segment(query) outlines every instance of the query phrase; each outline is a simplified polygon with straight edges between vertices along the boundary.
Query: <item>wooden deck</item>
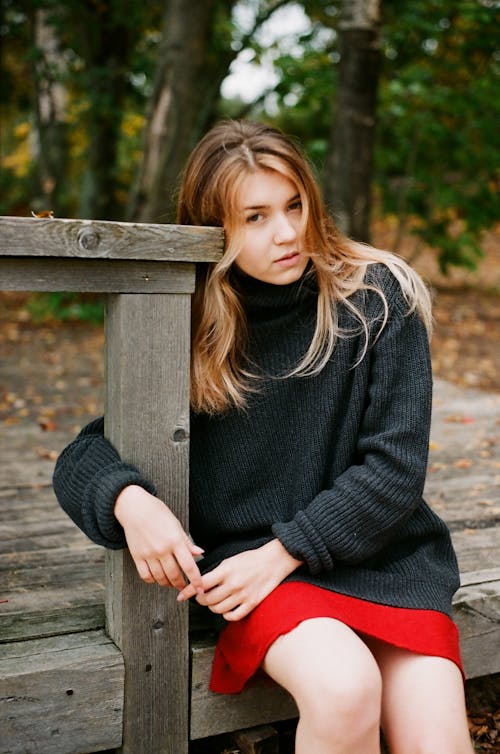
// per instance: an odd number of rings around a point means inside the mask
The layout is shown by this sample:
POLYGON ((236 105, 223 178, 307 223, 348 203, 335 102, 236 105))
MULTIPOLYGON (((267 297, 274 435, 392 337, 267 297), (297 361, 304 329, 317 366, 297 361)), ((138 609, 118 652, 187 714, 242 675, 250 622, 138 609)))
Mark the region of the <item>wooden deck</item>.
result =
MULTIPOLYGON (((58 508, 50 484, 54 456, 71 437, 69 430, 43 433, 36 423, 26 422, 0 428, 0 727, 7 731, 7 737, 0 736, 0 754, 47 754, 97 751, 120 746, 124 675, 121 654, 104 632, 104 552, 86 539, 58 508), (46 724, 47 708, 59 725, 46 724)), ((462 587, 455 598, 455 617, 460 629, 465 667, 468 678, 500 671, 500 396, 461 390, 440 381, 437 385, 426 498, 451 527, 462 574, 462 587)), ((216 697, 206 689, 213 644, 207 639, 192 641, 191 739, 296 715, 291 700, 264 679, 239 697, 216 697)))

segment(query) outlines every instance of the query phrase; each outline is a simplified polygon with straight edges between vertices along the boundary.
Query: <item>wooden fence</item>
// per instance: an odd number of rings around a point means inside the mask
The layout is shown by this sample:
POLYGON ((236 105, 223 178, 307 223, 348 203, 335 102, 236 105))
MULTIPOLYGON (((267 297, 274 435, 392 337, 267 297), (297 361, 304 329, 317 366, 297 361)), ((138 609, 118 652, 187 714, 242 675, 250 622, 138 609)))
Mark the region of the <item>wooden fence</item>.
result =
MULTIPOLYGON (((106 383, 105 414, 106 434, 124 458, 140 467, 155 484, 160 495, 187 528, 188 520, 190 297, 194 289, 195 263, 216 261, 222 253, 221 229, 71 220, 2 218, 0 222, 1 285, 2 290, 45 291, 87 291, 106 293, 106 383)), ((189 679, 188 608, 178 604, 172 591, 142 583, 127 551, 107 552, 106 620, 107 632, 121 651, 125 664, 125 689, 123 715, 123 754, 151 754, 158 751, 185 754, 188 740, 189 679)))

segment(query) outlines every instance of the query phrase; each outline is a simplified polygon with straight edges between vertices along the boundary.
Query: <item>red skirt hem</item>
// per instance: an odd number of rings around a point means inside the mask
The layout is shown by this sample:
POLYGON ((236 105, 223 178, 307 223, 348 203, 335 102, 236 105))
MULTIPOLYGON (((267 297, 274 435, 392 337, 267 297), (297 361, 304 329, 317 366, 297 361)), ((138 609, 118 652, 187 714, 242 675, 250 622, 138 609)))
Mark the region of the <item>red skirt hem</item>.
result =
POLYGON ((389 643, 395 646, 420 654, 443 657, 455 663, 463 674, 457 627, 448 615, 435 611, 392 607, 333 592, 326 589, 302 582, 287 582, 279 586, 244 619, 227 625, 220 635, 216 647, 209 689, 216 692, 229 694, 239 693, 259 668, 271 644, 280 636, 287 633, 305 620, 320 617, 330 617, 341 621, 357 632, 389 643))

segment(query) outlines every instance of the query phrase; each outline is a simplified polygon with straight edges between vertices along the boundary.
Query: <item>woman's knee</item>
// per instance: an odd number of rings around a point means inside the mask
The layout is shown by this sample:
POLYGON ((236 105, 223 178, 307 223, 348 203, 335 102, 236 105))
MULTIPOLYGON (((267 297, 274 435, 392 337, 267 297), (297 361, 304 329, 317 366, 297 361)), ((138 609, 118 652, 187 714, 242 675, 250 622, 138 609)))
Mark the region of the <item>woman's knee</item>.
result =
POLYGON ((323 675, 303 686, 296 701, 302 718, 306 718, 309 725, 315 729, 320 737, 328 738, 333 735, 363 737, 369 730, 380 727, 382 688, 381 677, 376 662, 367 662, 361 667, 354 668, 351 674, 338 676, 333 672, 327 677, 323 675))
POLYGON ((314 619, 302 623, 293 631, 277 640, 266 655, 264 669, 291 693, 297 703, 302 723, 320 740, 342 739, 346 736, 365 735, 367 731, 379 728, 382 702, 382 681, 377 662, 362 640, 348 627, 331 619, 314 619))

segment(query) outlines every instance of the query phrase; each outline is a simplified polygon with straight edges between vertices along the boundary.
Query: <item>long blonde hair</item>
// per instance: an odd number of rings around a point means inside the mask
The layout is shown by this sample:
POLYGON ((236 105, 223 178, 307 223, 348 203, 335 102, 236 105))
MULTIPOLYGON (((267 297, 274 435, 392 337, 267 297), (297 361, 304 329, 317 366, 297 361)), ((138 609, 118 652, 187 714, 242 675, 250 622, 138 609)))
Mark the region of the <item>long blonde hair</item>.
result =
POLYGON ((312 263, 311 270, 317 280, 318 292, 316 329, 307 352, 289 375, 313 375, 320 371, 331 356, 338 338, 346 336, 339 327, 338 304, 346 305, 355 316, 365 334, 365 352, 368 345, 368 323, 364 314, 350 299, 360 289, 375 289, 383 301, 385 314, 379 330, 383 329, 388 316, 386 299, 380 289, 363 283, 368 266, 375 263, 384 263, 397 279, 408 304, 408 313, 417 310, 430 331, 431 324, 430 296, 422 280, 403 260, 392 254, 351 240, 341 234, 326 211, 316 182, 308 162, 294 141, 270 126, 243 121, 222 121, 209 131, 193 150, 184 171, 178 201, 177 222, 181 224, 221 226, 226 230, 226 245, 222 259, 217 263, 203 266, 198 270, 196 289, 193 301, 191 375, 191 405, 194 410, 218 414, 231 406, 244 407, 248 393, 256 386, 252 376, 243 366, 247 331, 245 314, 229 273, 239 251, 239 236, 235 221, 236 211, 235 202, 242 179, 250 173, 262 170, 278 172, 296 185, 302 204, 302 226, 303 246, 312 263))

